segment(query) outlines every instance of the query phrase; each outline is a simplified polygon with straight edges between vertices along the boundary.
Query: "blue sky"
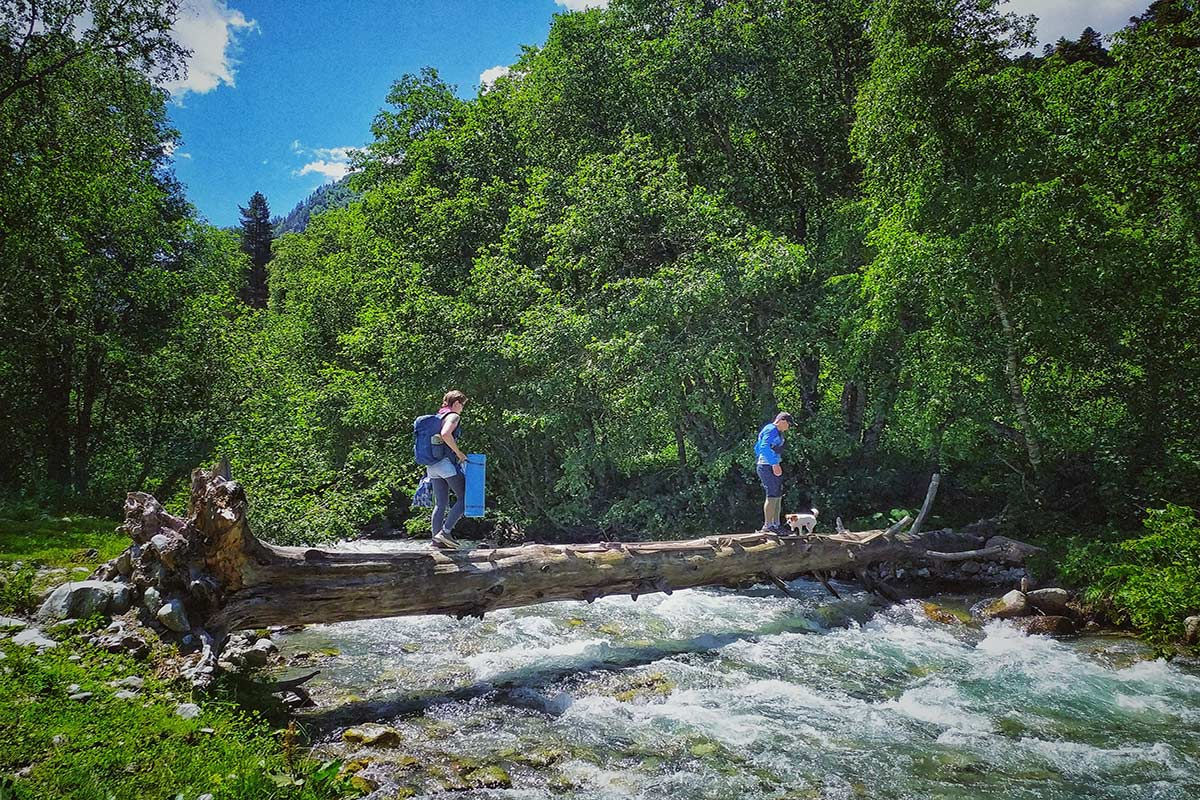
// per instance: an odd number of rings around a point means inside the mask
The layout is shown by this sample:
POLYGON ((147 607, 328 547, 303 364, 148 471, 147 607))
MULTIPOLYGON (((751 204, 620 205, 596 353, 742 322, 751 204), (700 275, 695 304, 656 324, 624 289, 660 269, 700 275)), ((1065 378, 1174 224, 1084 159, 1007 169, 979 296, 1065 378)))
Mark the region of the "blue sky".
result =
MULTIPOLYGON (((523 45, 541 45, 555 13, 608 4, 605 0, 214 0, 186 0, 176 31, 178 40, 194 51, 187 80, 172 87, 175 102, 169 112, 182 137, 174 155, 176 175, 186 185, 188 198, 211 223, 224 226, 237 224, 238 210, 255 190, 264 192, 273 214, 284 215, 315 188, 345 172, 346 149, 367 144, 371 119, 382 108, 391 83, 404 74, 432 65, 465 96, 473 96, 485 72, 515 62, 523 45)), ((1065 34, 1074 37, 1088 23, 1108 35, 1148 4, 1149 0, 1011 0, 1009 9, 1040 16, 1039 37, 1046 42, 1065 34)))
POLYGON ((176 175, 186 186, 189 199, 209 221, 220 226, 238 223, 238 204, 245 205, 254 190, 265 193, 273 214, 285 214, 312 190, 342 173, 346 148, 364 145, 370 139, 369 126, 395 78, 432 65, 465 96, 473 96, 486 69, 514 63, 524 45, 544 42, 554 13, 584 3, 573 0, 557 6, 554 0, 405 0, 401 2, 288 0, 193 0, 176 31, 195 53, 188 80, 175 88, 170 117, 182 136, 174 155, 176 175))

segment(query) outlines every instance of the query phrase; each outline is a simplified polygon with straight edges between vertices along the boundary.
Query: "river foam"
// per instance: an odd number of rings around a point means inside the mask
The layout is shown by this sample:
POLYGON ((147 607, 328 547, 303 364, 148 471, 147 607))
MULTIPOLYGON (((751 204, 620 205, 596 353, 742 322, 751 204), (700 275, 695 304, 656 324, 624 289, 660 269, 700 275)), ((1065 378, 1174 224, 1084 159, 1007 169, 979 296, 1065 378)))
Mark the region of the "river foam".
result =
MULTIPOLYGON (((475 797, 684 798, 767 800, 784 797, 902 800, 957 798, 976 800, 1192 800, 1200 795, 1200 675, 1170 663, 1148 660, 1130 640, 1093 638, 1064 641, 1025 636, 1005 622, 978 627, 931 622, 918 602, 878 608, 849 586, 832 602, 818 584, 796 580, 792 598, 761 586, 745 595, 715 588, 638 598, 603 598, 592 604, 565 602, 499 612, 482 621, 429 617, 314 626, 283 641, 284 650, 337 648, 313 687, 319 699, 332 704, 347 690, 382 698, 380 709, 405 709, 375 719, 403 727, 409 748, 433 763, 446 751, 507 764, 515 789, 476 790, 475 797), (506 753, 555 747, 569 755, 540 771, 507 760, 506 753)), ((325 734, 332 748, 341 729, 325 734)))

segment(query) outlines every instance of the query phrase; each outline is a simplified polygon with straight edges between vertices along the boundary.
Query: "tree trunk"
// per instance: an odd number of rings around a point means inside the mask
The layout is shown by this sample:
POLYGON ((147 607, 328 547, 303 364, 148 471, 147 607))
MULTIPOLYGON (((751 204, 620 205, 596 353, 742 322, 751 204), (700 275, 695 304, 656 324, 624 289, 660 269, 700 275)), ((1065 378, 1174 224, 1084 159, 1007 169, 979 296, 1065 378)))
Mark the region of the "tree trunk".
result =
POLYGON ((46 477, 56 491, 62 492, 68 489, 71 470, 70 402, 73 356, 71 340, 67 339, 56 352, 42 353, 41 376, 41 389, 46 430, 46 477))
POLYGON ((887 536, 883 530, 833 536, 783 537, 760 533, 707 537, 685 541, 542 545, 465 551, 351 552, 265 544, 251 534, 247 519, 247 502, 240 484, 198 469, 193 475, 192 496, 186 520, 168 514, 152 496, 138 491, 128 494, 124 527, 135 543, 127 552, 95 571, 95 579, 128 579, 138 595, 153 585, 164 600, 176 599, 183 605, 197 641, 213 641, 193 678, 201 686, 211 679, 221 644, 230 631, 278 625, 324 623, 404 615, 441 614, 478 617, 491 610, 562 600, 587 600, 614 594, 638 595, 706 585, 737 585, 764 580, 785 580, 816 571, 857 570, 877 561, 926 561, 927 551, 950 552, 981 547, 985 538, 968 532, 934 531, 917 536, 887 536))
POLYGON ((1005 342, 1005 371, 1014 408, 1024 441, 1029 461, 1033 469, 1035 478, 1040 487, 1043 475, 1041 448, 1024 395, 1022 384, 1022 376, 1015 332, 998 282, 993 278, 991 289, 993 302, 1000 320, 1005 342))
POLYGON ((90 459, 93 435, 93 413, 96 399, 100 391, 101 356, 96 345, 92 345, 87 352, 82 378, 79 385, 75 420, 72 480, 75 493, 81 497, 86 495, 90 476, 90 459))

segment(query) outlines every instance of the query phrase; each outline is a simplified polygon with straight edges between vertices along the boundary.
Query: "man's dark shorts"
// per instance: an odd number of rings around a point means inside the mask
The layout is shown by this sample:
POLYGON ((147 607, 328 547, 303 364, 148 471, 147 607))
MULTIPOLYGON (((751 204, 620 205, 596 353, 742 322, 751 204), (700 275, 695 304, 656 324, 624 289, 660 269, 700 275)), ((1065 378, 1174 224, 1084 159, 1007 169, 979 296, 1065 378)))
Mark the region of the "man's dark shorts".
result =
POLYGON ((776 498, 782 496, 782 476, 775 476, 772 465, 761 464, 757 464, 757 473, 765 490, 767 498, 776 498))

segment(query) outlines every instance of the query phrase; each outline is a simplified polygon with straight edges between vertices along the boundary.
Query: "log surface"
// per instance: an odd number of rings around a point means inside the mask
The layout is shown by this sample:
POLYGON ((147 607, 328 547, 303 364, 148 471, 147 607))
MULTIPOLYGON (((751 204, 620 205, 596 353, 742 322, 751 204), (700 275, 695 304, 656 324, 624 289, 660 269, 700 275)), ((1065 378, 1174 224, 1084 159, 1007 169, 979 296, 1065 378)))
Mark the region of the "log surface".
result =
POLYGON ((879 531, 784 537, 759 532, 674 541, 560 545, 540 544, 468 551, 350 552, 319 548, 274 546, 260 541, 250 533, 245 495, 240 485, 214 472, 196 471, 188 518, 173 517, 150 494, 130 493, 123 528, 133 536, 134 582, 181 598, 193 623, 220 638, 233 630, 420 614, 480 615, 491 610, 562 600, 590 600, 612 594, 638 595, 700 586, 785 581, 809 572, 857 571, 874 562, 924 560, 929 552, 979 549, 984 537, 961 531, 937 530, 914 536, 879 531))

